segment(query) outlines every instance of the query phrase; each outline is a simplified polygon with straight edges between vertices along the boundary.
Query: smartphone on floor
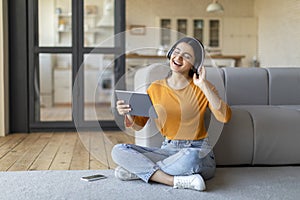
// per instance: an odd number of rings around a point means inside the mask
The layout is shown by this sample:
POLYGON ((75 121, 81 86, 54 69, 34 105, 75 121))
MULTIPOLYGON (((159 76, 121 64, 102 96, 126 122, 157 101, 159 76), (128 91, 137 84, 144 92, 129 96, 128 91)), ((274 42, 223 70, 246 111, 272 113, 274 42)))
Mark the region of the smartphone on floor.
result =
POLYGON ((91 182, 89 181, 94 181, 107 178, 105 175, 99 174, 94 174, 96 175, 86 176, 81 177, 82 180, 88 181, 91 182))

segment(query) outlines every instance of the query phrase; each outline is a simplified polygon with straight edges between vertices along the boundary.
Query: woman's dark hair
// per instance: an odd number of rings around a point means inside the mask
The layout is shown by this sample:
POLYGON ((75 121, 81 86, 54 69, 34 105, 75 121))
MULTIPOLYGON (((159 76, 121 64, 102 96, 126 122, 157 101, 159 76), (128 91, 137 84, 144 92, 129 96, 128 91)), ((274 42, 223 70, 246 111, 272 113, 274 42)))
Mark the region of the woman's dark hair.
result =
MULTIPOLYGON (((167 58, 170 59, 171 55, 178 44, 183 42, 189 44, 193 49, 195 57, 195 62, 191 64, 193 64, 193 66, 189 73, 189 76, 192 77, 194 73, 197 73, 199 67, 201 67, 204 60, 204 56, 205 52, 204 51, 204 47, 202 43, 198 40, 194 38, 190 37, 184 37, 180 39, 170 48, 170 49, 167 54, 167 58)), ((169 75, 168 76, 169 78, 169 75)))

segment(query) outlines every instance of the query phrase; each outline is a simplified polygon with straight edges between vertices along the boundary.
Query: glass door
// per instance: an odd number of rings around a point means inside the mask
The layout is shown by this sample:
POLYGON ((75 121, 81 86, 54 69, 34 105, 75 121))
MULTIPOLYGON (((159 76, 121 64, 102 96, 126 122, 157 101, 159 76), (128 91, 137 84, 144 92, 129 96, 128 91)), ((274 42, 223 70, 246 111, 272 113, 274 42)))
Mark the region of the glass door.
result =
POLYGON ((111 103, 114 85, 124 73, 125 69, 125 61, 122 53, 124 49, 125 37, 115 37, 113 36, 125 30, 125 1, 109 0, 34 0, 28 2, 29 14, 29 54, 30 108, 30 130, 49 129, 53 130, 75 128, 74 121, 80 126, 85 127, 90 127, 91 122, 96 122, 102 124, 102 127, 111 129, 116 128, 111 103))

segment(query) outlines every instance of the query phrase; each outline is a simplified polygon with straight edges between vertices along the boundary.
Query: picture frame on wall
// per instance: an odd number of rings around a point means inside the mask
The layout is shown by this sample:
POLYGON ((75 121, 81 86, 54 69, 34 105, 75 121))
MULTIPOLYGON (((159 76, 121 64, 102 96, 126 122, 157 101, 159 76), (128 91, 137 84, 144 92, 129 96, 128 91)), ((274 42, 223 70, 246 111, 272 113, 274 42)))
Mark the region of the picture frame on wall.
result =
POLYGON ((130 25, 129 28, 131 34, 134 35, 145 35, 146 33, 146 26, 144 25, 130 25))

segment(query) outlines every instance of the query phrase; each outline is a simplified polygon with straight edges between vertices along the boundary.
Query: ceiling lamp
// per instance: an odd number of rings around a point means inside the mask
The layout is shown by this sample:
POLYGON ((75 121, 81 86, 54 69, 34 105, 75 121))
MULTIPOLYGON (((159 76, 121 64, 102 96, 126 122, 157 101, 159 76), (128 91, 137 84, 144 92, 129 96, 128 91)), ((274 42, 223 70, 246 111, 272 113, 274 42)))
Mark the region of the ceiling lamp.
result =
POLYGON ((213 2, 207 6, 206 11, 209 12, 223 12, 224 10, 223 6, 220 4, 219 4, 217 0, 213 0, 213 2))

